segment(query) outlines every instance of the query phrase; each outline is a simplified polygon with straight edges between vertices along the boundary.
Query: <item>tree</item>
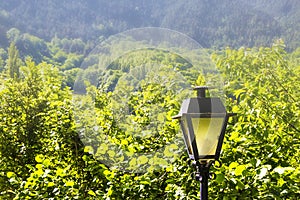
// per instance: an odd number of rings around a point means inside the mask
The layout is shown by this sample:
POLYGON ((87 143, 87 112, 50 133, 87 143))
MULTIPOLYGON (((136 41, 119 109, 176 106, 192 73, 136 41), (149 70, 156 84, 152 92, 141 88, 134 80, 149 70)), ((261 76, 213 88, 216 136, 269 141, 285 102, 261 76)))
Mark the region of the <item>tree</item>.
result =
POLYGON ((30 172, 35 173, 34 166, 42 161, 36 157, 41 154, 51 160, 55 158, 58 163, 56 167, 61 166, 69 166, 66 161, 72 161, 76 165, 80 152, 80 143, 73 124, 72 115, 71 94, 68 88, 62 88, 62 78, 59 74, 58 69, 50 65, 43 63, 36 65, 30 60, 26 60, 26 66, 21 68, 22 76, 17 82, 14 78, 9 78, 5 80, 0 92, 0 99, 1 103, 0 108, 0 162, 3 163, 0 168, 1 172, 0 181, 0 194, 5 199, 11 199, 17 193, 27 193, 29 188, 23 188, 23 191, 15 192, 21 187, 25 187, 21 183, 30 177, 30 172))
POLYGON ((18 49, 16 47, 15 43, 11 43, 9 48, 8 51, 7 68, 8 73, 9 77, 15 79, 19 79, 20 75, 19 68, 20 70, 21 61, 20 61, 18 49))
POLYGON ((12 29, 8 30, 6 34, 8 39, 10 43, 16 43, 19 39, 20 41, 20 30, 19 30, 16 28, 10 28, 12 29))

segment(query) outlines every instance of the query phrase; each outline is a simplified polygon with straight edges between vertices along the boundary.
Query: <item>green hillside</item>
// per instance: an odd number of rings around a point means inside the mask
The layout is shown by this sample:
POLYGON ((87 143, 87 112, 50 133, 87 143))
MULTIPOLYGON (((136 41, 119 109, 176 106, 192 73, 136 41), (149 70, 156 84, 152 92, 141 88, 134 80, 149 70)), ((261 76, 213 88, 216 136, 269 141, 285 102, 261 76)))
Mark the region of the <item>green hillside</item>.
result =
POLYGON ((57 0, 33 1, 16 1, 18 0, 6 1, 2 0, 0 7, 0 14, 1 24, 0 29, 1 43, 2 47, 8 44, 4 36, 8 30, 14 27, 23 32, 29 33, 49 41, 55 36, 62 38, 81 38, 86 41, 90 39, 94 41, 101 36, 107 37, 113 34, 121 32, 132 28, 153 26, 170 28, 187 34, 197 41, 205 47, 219 47, 230 46, 234 47, 245 46, 249 46, 270 45, 275 39, 283 38, 291 49, 298 46, 300 41, 299 30, 300 2, 296 0, 278 0, 266 1, 228 0, 221 1, 217 0, 205 1, 207 0, 189 0, 185 1, 175 0, 168 1, 148 0, 132 0, 120 1, 114 0, 110 1, 100 0, 94 1, 90 0, 66 1, 57 0))

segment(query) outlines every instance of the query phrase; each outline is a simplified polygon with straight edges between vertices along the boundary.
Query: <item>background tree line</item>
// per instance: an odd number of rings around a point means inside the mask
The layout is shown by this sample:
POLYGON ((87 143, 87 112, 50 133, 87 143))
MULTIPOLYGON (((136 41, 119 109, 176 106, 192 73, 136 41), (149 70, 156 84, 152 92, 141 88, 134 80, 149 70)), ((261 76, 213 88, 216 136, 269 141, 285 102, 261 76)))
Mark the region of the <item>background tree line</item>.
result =
POLYGON ((295 49, 299 44, 299 27, 300 3, 296 0, 280 0, 262 1, 258 0, 254 1, 238 0, 232 1, 228 0, 222 1, 215 0, 211 1, 199 0, 190 0, 183 2, 179 0, 163 1, 152 0, 110 1, 101 0, 93 1, 90 0, 86 1, 82 0, 70 3, 66 1, 33 1, 29 2, 14 0, 8 2, 3 0, 0 5, 0 34, 1 38, 0 45, 4 47, 8 46, 8 42, 5 38, 6 32, 13 28, 17 28, 23 33, 28 33, 36 36, 48 42, 54 37, 71 39, 80 38, 85 41, 97 41, 100 36, 106 37, 129 29, 150 26, 168 28, 182 32, 190 36, 206 48, 219 48, 225 46, 238 47, 243 46, 250 47, 264 45, 271 45, 274 39, 283 38, 290 49, 295 49))

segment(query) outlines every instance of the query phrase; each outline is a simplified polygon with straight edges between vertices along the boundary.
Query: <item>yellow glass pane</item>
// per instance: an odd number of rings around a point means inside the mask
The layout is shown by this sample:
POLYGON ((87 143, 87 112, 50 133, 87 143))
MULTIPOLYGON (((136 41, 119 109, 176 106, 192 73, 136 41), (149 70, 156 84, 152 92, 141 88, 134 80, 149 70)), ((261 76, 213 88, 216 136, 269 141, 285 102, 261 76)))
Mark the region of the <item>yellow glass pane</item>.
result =
POLYGON ((223 126, 224 118, 192 118, 192 122, 195 136, 195 138, 197 145, 199 156, 214 155, 215 155, 219 137, 223 126))

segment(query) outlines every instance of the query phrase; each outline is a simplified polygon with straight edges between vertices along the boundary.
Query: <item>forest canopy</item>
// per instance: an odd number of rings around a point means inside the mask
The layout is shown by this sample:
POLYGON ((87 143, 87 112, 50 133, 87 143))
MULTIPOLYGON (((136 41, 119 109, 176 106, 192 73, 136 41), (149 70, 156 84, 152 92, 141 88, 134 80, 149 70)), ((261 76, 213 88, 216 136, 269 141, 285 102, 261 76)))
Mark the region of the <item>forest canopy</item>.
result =
POLYGON ((169 1, 147 0, 131 0, 122 1, 114 0, 110 1, 102 0, 93 1, 89 0, 80 0, 71 3, 67 1, 52 0, 40 1, 32 1, 28 2, 15 0, 9 1, 2 1, 0 5, 0 34, 1 38, 0 45, 3 47, 9 45, 4 35, 12 28, 17 28, 23 33, 28 33, 49 42, 54 37, 71 39, 80 38, 85 41, 96 41, 102 36, 106 38, 114 34, 134 28, 147 27, 158 27, 167 28, 178 31, 188 35, 197 41, 203 46, 207 48, 218 48, 226 46, 237 47, 243 46, 250 47, 264 45, 270 46, 275 39, 283 38, 290 49, 295 49, 299 44, 300 38, 299 34, 300 4, 298 0, 271 0, 267 1, 257 0, 250 1, 246 0, 225 0, 221 1, 215 0, 208 1, 202 0, 190 0, 186 1, 174 0, 169 1))

